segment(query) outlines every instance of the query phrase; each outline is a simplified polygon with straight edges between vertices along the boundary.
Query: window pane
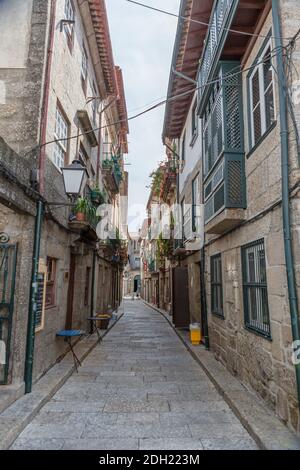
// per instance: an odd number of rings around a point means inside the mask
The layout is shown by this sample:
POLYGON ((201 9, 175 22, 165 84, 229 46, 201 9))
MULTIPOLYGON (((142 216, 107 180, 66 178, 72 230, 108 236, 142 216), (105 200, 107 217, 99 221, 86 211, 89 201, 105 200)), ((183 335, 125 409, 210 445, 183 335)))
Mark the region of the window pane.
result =
POLYGON ((269 48, 263 58, 264 79, 264 83, 265 91, 272 82, 273 76, 272 72, 271 53, 270 48, 269 48))
POLYGON ((212 313, 217 314, 223 316, 223 300, 222 277, 222 266, 221 255, 218 255, 211 258, 211 305, 212 313))
POLYGON ((245 320, 246 326, 247 326, 266 336, 270 336, 270 327, 268 303, 266 280, 266 266, 264 244, 263 240, 242 248, 243 276, 244 302, 245 320))
POLYGON ((254 109, 256 107, 260 100, 260 96, 259 77, 259 69, 257 69, 252 79, 252 96, 253 104, 252 108, 254 109))
POLYGON ((261 112, 260 105, 258 105, 253 114, 253 118, 254 136, 254 144, 256 144, 260 138, 262 134, 261 121, 261 112))
POLYGON ((275 120, 274 98, 273 88, 272 84, 269 89, 267 91, 265 95, 266 109, 266 127, 268 130, 275 120))

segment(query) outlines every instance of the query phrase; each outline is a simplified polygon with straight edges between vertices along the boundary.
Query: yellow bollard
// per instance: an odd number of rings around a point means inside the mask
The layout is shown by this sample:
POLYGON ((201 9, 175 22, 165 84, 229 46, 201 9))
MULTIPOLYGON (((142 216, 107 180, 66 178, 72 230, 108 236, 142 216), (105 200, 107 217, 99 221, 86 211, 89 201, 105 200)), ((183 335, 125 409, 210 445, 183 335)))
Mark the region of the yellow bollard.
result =
POLYGON ((202 337, 201 336, 201 332, 200 325, 198 324, 194 324, 190 325, 190 333, 191 343, 194 345, 199 345, 201 342, 202 337))

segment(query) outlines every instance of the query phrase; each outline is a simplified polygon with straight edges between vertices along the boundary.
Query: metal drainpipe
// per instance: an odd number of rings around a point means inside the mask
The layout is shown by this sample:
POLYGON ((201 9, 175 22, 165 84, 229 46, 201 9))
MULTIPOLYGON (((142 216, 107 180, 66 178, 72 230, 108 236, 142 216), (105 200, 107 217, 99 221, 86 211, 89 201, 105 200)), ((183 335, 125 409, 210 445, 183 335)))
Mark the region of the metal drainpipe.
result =
MULTIPOLYGON (((205 220, 203 223, 203 246, 201 249, 200 272, 201 305, 203 324, 203 329, 205 344, 205 349, 208 350, 210 349, 209 335, 208 322, 207 303, 206 296, 205 273, 205 232, 204 228, 205 220)), ((203 178, 204 172, 204 162, 202 156, 202 166, 201 164, 202 172, 202 202, 203 206, 205 197, 204 190, 203 178)), ((203 210, 203 217, 205 217, 204 208, 203 210)))
MULTIPOLYGON (((30 393, 32 390, 32 380, 35 336, 35 321, 37 305, 37 296, 38 284, 37 286, 40 251, 41 234, 44 211, 44 203, 38 200, 35 226, 34 245, 32 267, 32 272, 30 296, 28 320, 24 378, 25 384, 25 393, 30 393)), ((47 120, 48 109, 50 89, 50 79, 55 29, 55 22, 56 0, 51 0, 50 15, 50 22, 48 46, 46 70, 45 75, 45 86, 43 99, 42 114, 40 129, 40 145, 42 145, 39 156, 39 192, 44 195, 45 189, 45 166, 46 150, 43 144, 46 142, 47 120)))
POLYGON ((45 87, 43 100, 42 113, 41 125, 40 134, 40 145, 43 145, 40 149, 39 162, 39 190, 42 195, 45 191, 45 169, 46 149, 45 145, 46 140, 48 111, 50 90, 50 80, 52 61, 53 50, 55 30, 55 20, 56 4, 56 0, 51 0, 50 17, 50 23, 49 36, 47 58, 46 70, 45 75, 45 87))
MULTIPOLYGON (((93 260, 92 271, 91 290, 91 307, 90 311, 91 317, 94 317, 95 315, 94 309, 95 305, 95 301, 94 297, 95 293, 95 281, 96 257, 96 250, 93 250, 93 260)), ((91 320, 90 325, 90 332, 92 335, 93 331, 93 323, 91 320)))
MULTIPOLYGON (((288 289, 289 300, 292 331, 293 341, 300 341, 300 336, 299 315, 297 293, 292 244, 291 221, 289 191, 289 152, 288 133, 287 104, 285 91, 286 85, 286 78, 283 61, 281 33, 280 16, 278 0, 272 0, 272 9, 275 43, 277 50, 277 63, 279 79, 278 81, 279 93, 281 140, 281 156, 282 178, 282 203, 283 227, 285 254, 288 289)), ((300 363, 295 366, 296 381, 298 396, 298 401, 300 406, 300 363)))
POLYGON ((30 393, 32 390, 32 381, 33 363, 34 353, 35 331, 35 325, 37 305, 38 283, 39 260, 40 254, 40 246, 42 225, 44 208, 44 203, 40 200, 37 204, 37 211, 35 227, 32 267, 32 271, 30 295, 29 312, 28 316, 27 337, 25 364, 25 372, 24 376, 25 386, 25 393, 30 393))

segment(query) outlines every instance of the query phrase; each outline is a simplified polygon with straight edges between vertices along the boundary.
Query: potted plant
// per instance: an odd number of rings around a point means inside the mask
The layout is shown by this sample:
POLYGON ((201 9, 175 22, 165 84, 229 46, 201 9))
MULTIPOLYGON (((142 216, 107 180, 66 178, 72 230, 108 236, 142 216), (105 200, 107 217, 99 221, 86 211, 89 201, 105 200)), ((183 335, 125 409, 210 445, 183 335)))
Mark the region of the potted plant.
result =
POLYGON ((98 183, 96 183, 92 186, 91 191, 91 193, 90 194, 92 202, 99 204, 103 204, 105 201, 105 196, 100 189, 98 183))
POLYGON ((76 220, 79 221, 85 221, 86 219, 87 210, 88 202, 86 198, 82 197, 79 197, 77 201, 74 208, 74 212, 76 216, 76 220))
POLYGON ((113 164, 112 160, 106 159, 104 160, 103 160, 102 164, 102 168, 105 169, 111 169, 113 164))
POLYGON ((98 183, 96 183, 94 182, 91 187, 90 194, 91 200, 94 202, 98 202, 99 197, 101 193, 98 183))

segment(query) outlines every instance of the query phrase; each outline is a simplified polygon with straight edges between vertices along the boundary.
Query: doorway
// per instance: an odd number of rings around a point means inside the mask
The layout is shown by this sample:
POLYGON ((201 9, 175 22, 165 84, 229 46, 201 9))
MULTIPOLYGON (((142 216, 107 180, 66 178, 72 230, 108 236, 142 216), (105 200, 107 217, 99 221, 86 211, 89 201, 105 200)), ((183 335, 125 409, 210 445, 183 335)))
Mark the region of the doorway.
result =
POLYGON ((189 280, 188 271, 187 267, 177 267, 173 269, 173 322, 176 328, 188 328, 190 323, 189 295, 189 280))

